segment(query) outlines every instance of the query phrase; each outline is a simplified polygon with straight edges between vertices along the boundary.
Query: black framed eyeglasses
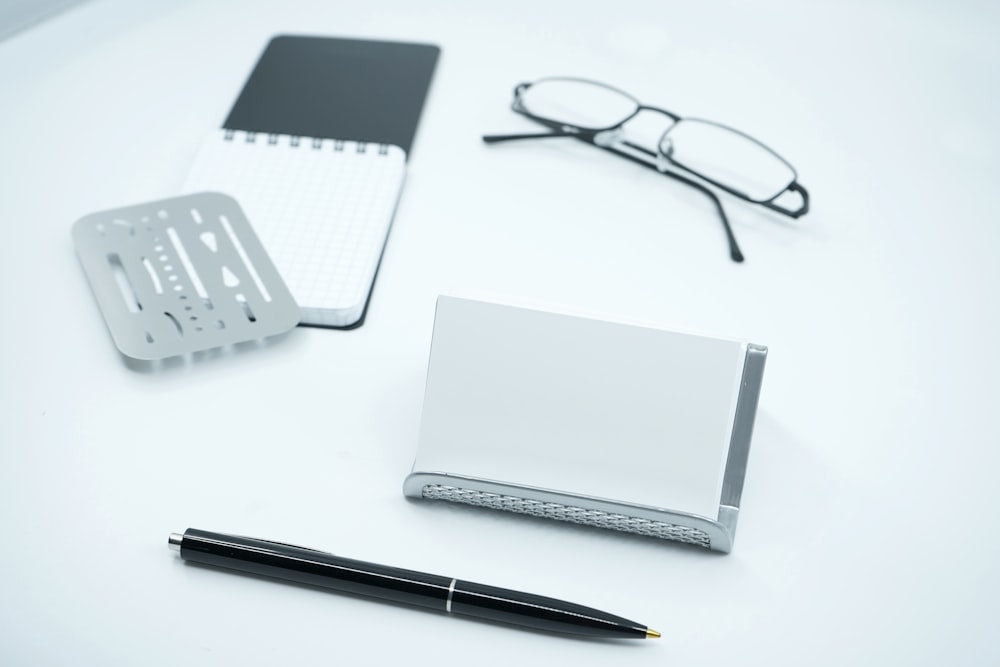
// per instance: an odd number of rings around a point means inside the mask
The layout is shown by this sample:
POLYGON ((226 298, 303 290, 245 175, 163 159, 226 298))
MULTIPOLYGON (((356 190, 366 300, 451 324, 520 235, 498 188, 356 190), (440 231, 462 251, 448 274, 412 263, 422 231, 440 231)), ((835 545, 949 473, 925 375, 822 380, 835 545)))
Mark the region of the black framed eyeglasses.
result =
POLYGON ((809 197, 791 164, 766 145, 744 133, 713 121, 683 117, 661 108, 642 104, 633 96, 609 85, 579 78, 553 77, 515 86, 512 110, 549 128, 549 132, 482 136, 486 143, 556 137, 573 137, 650 168, 703 192, 714 202, 727 236, 731 258, 738 263, 744 260, 721 202, 709 185, 735 197, 792 218, 799 218, 809 210, 809 197), (660 113, 671 121, 653 148, 643 146, 625 137, 623 126, 643 111, 660 113))

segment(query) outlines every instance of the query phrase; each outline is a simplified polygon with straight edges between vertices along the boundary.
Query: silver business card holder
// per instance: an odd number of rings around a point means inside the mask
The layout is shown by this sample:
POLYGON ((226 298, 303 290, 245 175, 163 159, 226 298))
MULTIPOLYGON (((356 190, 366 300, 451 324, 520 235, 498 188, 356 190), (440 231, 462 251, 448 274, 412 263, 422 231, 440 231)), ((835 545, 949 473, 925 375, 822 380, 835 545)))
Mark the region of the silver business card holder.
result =
POLYGON ((200 193, 94 213, 75 222, 72 232, 77 254, 118 350, 130 360, 152 362, 265 339, 289 332, 300 320, 300 310, 236 201, 226 194, 200 193))
POLYGON ((767 348, 742 341, 713 338, 652 327, 468 299, 441 296, 437 304, 418 446, 413 468, 403 485, 406 496, 505 511, 686 543, 721 552, 732 550, 767 348))

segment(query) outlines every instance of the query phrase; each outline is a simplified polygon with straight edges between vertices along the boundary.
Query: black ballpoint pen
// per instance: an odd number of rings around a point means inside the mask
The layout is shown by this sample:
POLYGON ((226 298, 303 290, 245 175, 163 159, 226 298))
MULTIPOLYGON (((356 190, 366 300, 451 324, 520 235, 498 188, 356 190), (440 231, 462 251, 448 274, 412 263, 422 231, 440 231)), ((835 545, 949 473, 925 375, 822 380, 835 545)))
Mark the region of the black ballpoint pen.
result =
POLYGON ((183 534, 170 534, 168 543, 185 560, 356 594, 531 628, 593 637, 614 638, 656 638, 661 634, 632 621, 591 608, 546 597, 403 569, 344 558, 325 552, 269 541, 189 529, 183 534))

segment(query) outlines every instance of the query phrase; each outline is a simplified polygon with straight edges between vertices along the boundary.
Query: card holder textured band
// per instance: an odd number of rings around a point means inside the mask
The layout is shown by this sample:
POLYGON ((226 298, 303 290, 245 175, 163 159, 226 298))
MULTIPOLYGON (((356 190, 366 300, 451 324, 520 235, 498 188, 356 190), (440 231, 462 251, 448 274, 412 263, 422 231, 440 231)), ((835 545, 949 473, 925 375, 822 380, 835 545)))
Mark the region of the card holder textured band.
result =
POLYGON ((760 345, 565 314, 444 296, 438 298, 417 455, 403 491, 409 497, 448 501, 672 540, 728 553, 732 548, 767 349, 760 345))

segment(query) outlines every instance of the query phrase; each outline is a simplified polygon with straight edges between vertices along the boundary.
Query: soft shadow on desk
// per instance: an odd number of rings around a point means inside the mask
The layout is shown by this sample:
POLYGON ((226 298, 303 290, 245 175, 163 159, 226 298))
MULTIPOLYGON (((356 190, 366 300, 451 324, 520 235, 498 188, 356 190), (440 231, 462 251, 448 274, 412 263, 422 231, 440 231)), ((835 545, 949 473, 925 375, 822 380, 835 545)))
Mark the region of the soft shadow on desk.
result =
POLYGON ((7 0, 4 7, 0 11, 0 41, 21 31, 32 28, 62 11, 82 2, 82 0, 7 0))
POLYGON ((785 549, 805 544, 823 536, 831 506, 836 498, 843 500, 844 488, 828 465, 810 445, 783 426, 776 417, 766 412, 759 412, 756 420, 734 549, 738 551, 742 537, 745 546, 763 549, 785 549))
POLYGON ((424 392, 426 381, 426 366, 414 363, 407 368, 400 368, 390 381, 384 384, 377 398, 377 408, 381 414, 393 415, 393 419, 383 419, 373 423, 372 437, 387 444, 387 448, 384 453, 387 461, 391 461, 397 472, 400 488, 406 475, 410 472, 417 452, 424 392))
POLYGON ((471 617, 374 598, 356 594, 331 590, 318 586, 280 580, 260 575, 232 570, 226 570, 204 564, 177 559, 177 565, 217 573, 221 576, 234 576, 259 582, 311 591, 334 598, 331 602, 331 613, 336 614, 345 610, 336 606, 338 597, 346 605, 363 602, 374 605, 395 607, 405 610, 409 613, 418 613, 438 617, 442 622, 441 633, 462 631, 461 625, 455 625, 450 630, 446 624, 461 624, 470 623, 499 628, 512 633, 527 633, 545 637, 560 641, 572 641, 580 643, 637 647, 650 642, 642 640, 629 639, 597 638, 542 631, 520 626, 488 621, 471 617))
POLYGON ((196 352, 190 354, 174 356, 159 360, 150 361, 135 359, 119 353, 120 357, 127 368, 138 373, 150 375, 182 369, 188 369, 193 370, 204 365, 212 365, 225 362, 220 360, 227 358, 241 358, 249 353, 260 354, 279 345, 289 345, 294 344, 296 336, 293 335, 297 329, 264 339, 252 340, 196 352))

